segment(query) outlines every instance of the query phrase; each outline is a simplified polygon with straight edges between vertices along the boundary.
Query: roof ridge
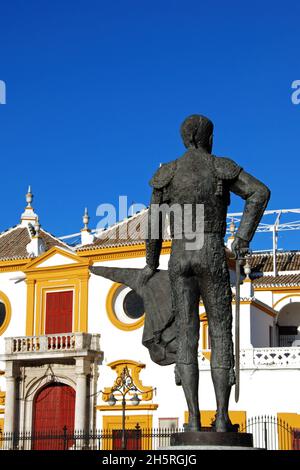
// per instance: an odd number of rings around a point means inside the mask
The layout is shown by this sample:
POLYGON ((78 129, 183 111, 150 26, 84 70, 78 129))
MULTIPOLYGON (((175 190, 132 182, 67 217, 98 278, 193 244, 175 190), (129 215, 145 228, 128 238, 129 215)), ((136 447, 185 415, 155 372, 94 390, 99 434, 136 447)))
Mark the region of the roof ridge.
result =
MULTIPOLYGON (((300 250, 288 250, 284 251, 278 251, 276 252, 276 256, 279 255, 296 254, 300 254, 300 250)), ((251 256, 273 256, 273 252, 267 251, 265 252, 252 252, 251 256)))
POLYGON ((49 236, 53 239, 59 242, 59 244, 61 244, 68 249, 73 252, 74 251, 71 246, 67 244, 54 235, 47 231, 43 228, 41 228, 40 231, 41 234, 42 232, 49 236))
POLYGON ((0 233, 0 238, 6 235, 19 228, 20 229, 24 229, 27 227, 22 227, 21 223, 7 229, 0 233))

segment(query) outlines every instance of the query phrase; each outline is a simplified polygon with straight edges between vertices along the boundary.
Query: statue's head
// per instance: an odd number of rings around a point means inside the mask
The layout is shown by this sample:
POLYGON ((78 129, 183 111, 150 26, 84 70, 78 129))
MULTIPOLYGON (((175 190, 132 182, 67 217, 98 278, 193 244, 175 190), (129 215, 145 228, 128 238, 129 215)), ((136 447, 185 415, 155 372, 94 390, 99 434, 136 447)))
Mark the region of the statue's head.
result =
POLYGON ((213 133, 213 124, 211 120, 204 116, 195 114, 186 118, 182 124, 180 130, 183 141, 186 148, 197 148, 202 147, 210 153, 212 149, 213 133))

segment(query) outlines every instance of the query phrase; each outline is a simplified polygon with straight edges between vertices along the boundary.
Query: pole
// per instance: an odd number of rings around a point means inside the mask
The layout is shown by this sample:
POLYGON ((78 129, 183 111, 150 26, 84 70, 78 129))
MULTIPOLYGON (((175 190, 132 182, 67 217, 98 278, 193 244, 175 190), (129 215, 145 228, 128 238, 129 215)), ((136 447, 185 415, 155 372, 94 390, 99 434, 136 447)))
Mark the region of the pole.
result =
POLYGON ((125 450, 126 448, 126 442, 125 435, 126 431, 125 426, 125 410, 126 404, 125 395, 124 393, 122 400, 122 439, 121 446, 122 450, 125 450))
POLYGON ((240 330, 240 283, 241 277, 240 273, 241 263, 241 259, 238 257, 236 260, 236 284, 235 307, 235 312, 236 310, 235 317, 235 373, 236 377, 235 392, 235 402, 238 402, 239 398, 240 388, 240 330))

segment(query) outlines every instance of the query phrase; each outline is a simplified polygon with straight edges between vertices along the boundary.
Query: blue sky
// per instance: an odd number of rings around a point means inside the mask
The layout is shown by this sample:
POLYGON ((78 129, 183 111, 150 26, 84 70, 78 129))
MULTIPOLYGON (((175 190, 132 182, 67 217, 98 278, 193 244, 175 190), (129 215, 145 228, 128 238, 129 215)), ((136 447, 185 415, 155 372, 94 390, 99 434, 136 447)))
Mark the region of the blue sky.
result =
MULTIPOLYGON (((293 105, 291 99, 291 83, 299 78, 299 29, 300 3, 295 1, 215 1, 205 2, 197 0, 117 0, 110 2, 99 0, 26 0, 2 0, 0 7, 0 79, 5 81, 7 88, 7 105, 0 105, 0 131, 2 214, 0 225, 1 230, 17 223, 24 206, 24 197, 28 184, 32 185, 35 197, 34 206, 45 228, 58 235, 76 232, 82 227, 81 219, 84 207, 88 206, 93 227, 97 225, 96 207, 103 202, 116 204, 119 195, 127 195, 129 201, 148 203, 150 192, 148 181, 160 162, 167 162, 181 155, 184 149, 178 131, 181 122, 189 113, 207 114, 215 123, 214 154, 231 157, 267 184, 273 190, 269 209, 299 207, 300 106, 293 105)), ((299 248, 299 232, 292 237, 282 234, 279 245, 286 248, 299 248)), ((257 235, 255 247, 271 246, 270 235, 257 235)), ((230 211, 242 210, 242 202, 234 198, 230 211)))

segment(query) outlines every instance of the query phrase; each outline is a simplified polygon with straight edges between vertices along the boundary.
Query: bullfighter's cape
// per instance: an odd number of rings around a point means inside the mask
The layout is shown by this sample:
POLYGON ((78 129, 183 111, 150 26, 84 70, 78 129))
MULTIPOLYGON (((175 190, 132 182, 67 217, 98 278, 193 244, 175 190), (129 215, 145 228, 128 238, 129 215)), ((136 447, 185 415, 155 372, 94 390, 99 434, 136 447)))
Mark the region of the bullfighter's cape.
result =
POLYGON ((171 292, 168 270, 158 270, 148 281, 145 286, 140 286, 139 279, 139 275, 142 270, 137 268, 122 268, 98 266, 89 268, 93 274, 98 275, 116 282, 124 284, 134 290, 143 300, 145 312, 145 317, 142 341, 143 345, 148 348, 152 361, 160 365, 167 365, 175 363, 176 357, 176 337, 175 318, 172 311, 171 292), (164 301, 160 301, 163 297, 164 301))

